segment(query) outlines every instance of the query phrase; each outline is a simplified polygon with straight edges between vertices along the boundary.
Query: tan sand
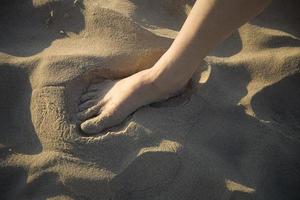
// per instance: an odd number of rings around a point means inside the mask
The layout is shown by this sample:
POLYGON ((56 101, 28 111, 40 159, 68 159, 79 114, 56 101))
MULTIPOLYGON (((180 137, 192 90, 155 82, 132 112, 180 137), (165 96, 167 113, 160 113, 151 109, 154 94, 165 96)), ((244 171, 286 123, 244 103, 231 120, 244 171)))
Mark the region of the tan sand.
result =
POLYGON ((167 101, 146 106, 135 112, 123 123, 102 134, 91 137, 84 137, 78 128, 78 122, 75 116, 80 95, 87 86, 104 78, 113 79, 125 77, 143 69, 151 67, 172 42, 192 5, 192 1, 172 0, 86 0, 82 1, 56 0, 2 0, 0 4, 0 199, 32 200, 43 199, 151 200, 241 200, 245 199, 272 200, 300 200, 300 86, 300 20, 298 0, 274 0, 270 8, 254 20, 242 27, 220 46, 208 57, 206 71, 196 73, 191 84, 184 94, 167 101))

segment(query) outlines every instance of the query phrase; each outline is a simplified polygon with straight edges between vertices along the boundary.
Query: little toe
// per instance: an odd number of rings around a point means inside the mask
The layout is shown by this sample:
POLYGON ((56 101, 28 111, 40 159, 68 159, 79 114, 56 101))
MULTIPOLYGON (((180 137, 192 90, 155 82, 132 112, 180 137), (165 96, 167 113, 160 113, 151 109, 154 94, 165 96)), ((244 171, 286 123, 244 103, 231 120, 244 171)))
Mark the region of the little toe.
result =
POLYGON ((98 100, 96 99, 90 99, 92 100, 88 100, 82 103, 78 106, 78 111, 80 112, 85 110, 95 105, 96 105, 98 100))
POLYGON ((98 96, 96 95, 99 93, 95 92, 97 91, 91 92, 88 91, 87 93, 83 94, 80 98, 80 102, 84 102, 94 98, 98 96))
POLYGON ((103 87, 103 83, 96 83, 98 84, 93 84, 89 86, 87 90, 91 92, 96 91, 100 90, 98 89, 101 88, 102 85, 103 87))
POLYGON ((99 115, 99 116, 93 118, 86 121, 81 124, 81 130, 88 135, 91 135, 99 133, 105 129, 109 127, 109 121, 110 121, 109 117, 103 115, 99 115))
POLYGON ((102 81, 102 82, 90 85, 87 89, 89 91, 97 91, 102 90, 108 87, 109 86, 111 86, 115 83, 111 80, 106 80, 102 81))
POLYGON ((99 105, 97 103, 97 105, 90 107, 85 110, 81 111, 78 113, 77 114, 77 118, 82 121, 92 117, 100 113, 100 109, 101 109, 99 105))

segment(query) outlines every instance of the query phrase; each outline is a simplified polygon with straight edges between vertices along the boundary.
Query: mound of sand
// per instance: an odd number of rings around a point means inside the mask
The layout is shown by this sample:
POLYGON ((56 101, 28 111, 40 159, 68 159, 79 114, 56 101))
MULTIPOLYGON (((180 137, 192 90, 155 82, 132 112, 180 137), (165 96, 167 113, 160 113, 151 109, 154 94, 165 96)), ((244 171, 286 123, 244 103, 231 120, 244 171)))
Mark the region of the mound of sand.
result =
POLYGON ((102 134, 87 138, 80 132, 75 114, 81 93, 89 85, 102 79, 116 79, 128 76, 143 69, 151 67, 170 45, 192 5, 192 1, 170 0, 96 0, 75 1, 65 0, 3 0, 0 7, 0 193, 0 199, 59 199, 170 200, 224 199, 295 200, 300 199, 300 146, 299 142, 300 124, 300 40, 298 0, 274 0, 271 6, 257 18, 242 27, 207 57, 206 71, 196 73, 190 86, 181 96, 143 107, 130 116, 126 121, 102 134))

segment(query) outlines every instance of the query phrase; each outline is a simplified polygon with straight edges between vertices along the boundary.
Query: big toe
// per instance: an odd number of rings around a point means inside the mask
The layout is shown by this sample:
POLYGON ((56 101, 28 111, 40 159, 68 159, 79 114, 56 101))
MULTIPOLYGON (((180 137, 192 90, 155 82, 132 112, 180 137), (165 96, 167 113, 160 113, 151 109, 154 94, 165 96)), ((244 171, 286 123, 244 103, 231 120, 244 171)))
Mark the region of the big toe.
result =
POLYGON ((100 115, 98 116, 85 121, 80 125, 81 129, 85 134, 90 135, 96 134, 101 132, 110 126, 111 122, 111 120, 109 116, 100 115))

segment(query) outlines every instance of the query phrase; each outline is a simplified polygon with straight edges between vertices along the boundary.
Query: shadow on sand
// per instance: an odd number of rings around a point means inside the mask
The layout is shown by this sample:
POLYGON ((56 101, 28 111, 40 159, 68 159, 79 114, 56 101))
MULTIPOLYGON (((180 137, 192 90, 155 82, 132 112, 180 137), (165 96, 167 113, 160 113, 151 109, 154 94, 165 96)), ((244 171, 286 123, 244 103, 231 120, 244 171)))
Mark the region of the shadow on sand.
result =
POLYGON ((74 5, 74 1, 70 0, 58 1, 46 1, 42 4, 37 1, 27 0, 22 0, 17 2, 8 0, 3 1, 5 2, 1 2, 0 21, 0 52, 15 56, 19 56, 23 57, 32 56, 42 51, 49 46, 50 46, 53 41, 59 38, 68 37, 67 32, 73 32, 78 34, 85 26, 84 17, 81 11, 85 7, 81 5, 74 5))

